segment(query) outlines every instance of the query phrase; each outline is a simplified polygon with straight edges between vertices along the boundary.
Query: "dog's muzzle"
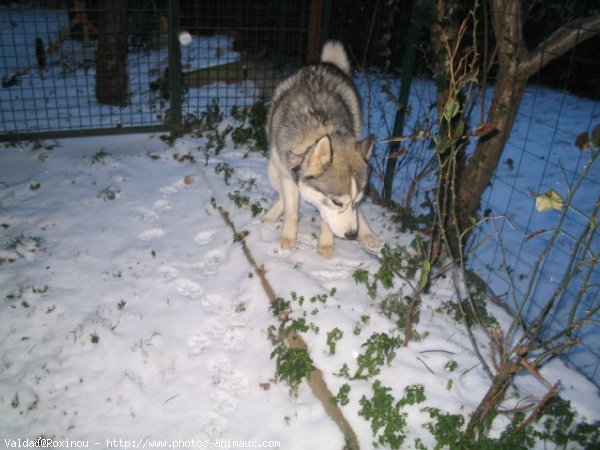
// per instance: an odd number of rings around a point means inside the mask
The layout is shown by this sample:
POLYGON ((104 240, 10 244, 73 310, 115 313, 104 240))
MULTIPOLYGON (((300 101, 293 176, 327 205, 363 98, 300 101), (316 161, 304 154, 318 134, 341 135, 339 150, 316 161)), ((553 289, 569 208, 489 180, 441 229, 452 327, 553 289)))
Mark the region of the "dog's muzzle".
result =
POLYGON ((346 232, 345 235, 344 235, 346 239, 351 240, 356 240, 356 239, 358 235, 357 231, 348 231, 350 232, 346 232))

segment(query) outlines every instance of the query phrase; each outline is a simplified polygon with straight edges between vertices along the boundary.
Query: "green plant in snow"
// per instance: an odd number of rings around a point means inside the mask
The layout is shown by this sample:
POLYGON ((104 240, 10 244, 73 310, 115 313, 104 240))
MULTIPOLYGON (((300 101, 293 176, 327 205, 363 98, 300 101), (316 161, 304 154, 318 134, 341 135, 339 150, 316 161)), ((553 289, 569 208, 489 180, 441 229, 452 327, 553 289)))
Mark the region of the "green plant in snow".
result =
POLYGON ((351 379, 350 369, 346 363, 343 364, 343 365, 337 373, 335 373, 333 374, 337 377, 348 379, 351 379))
POLYGON ((368 315, 362 315, 360 321, 361 322, 357 322, 353 330, 353 334, 356 336, 360 335, 362 332, 362 325, 368 325, 370 321, 370 316, 368 315))
POLYGON ((300 318, 284 320, 284 332, 287 334, 292 333, 305 333, 312 330, 315 334, 319 334, 319 328, 315 324, 311 322, 307 322, 305 317, 300 318))
POLYGON ((161 158, 160 154, 156 152, 152 152, 148 151, 146 155, 147 155, 148 158, 154 161, 157 161, 161 159, 161 158))
POLYGON ((402 410, 407 406, 422 403, 426 399, 423 386, 419 385, 407 386, 404 391, 404 396, 398 401, 390 394, 391 388, 383 386, 378 379, 372 384, 373 396, 370 400, 364 396, 359 401, 361 408, 358 414, 370 422, 373 436, 377 440, 372 444, 376 447, 383 446, 386 448, 399 449, 403 444, 406 438, 407 412, 402 410))
POLYGON ((9 239, 5 246, 5 250, 14 251, 27 251, 33 253, 35 253, 46 250, 44 239, 42 237, 34 236, 27 236, 21 233, 20 235, 10 238, 9 239))
POLYGON ((340 387, 340 388, 336 396, 331 398, 332 403, 336 405, 344 406, 348 404, 349 402, 349 398, 348 396, 351 389, 351 387, 346 383, 340 387))
POLYGON ((202 112, 199 118, 191 117, 186 118, 185 123, 185 127, 189 129, 193 128, 195 136, 206 139, 205 144, 198 149, 204 153, 206 166, 211 155, 218 156, 225 147, 226 139, 232 129, 231 125, 226 126, 221 130, 219 129, 222 122, 223 122, 224 116, 219 106, 217 98, 212 100, 202 112))
MULTIPOLYGON (((406 247, 398 245, 392 249, 387 243, 381 250, 381 265, 375 274, 371 278, 369 273, 363 269, 355 270, 354 277, 356 282, 365 285, 369 296, 375 300, 379 283, 384 289, 391 289, 394 285, 394 278, 401 278, 412 292, 407 297, 407 303, 396 323, 404 330, 405 336, 404 342, 406 344, 419 336, 413 326, 418 323, 421 294, 428 286, 431 264, 426 254, 425 245, 420 237, 416 237, 411 244, 413 251, 409 251, 406 247), (418 273, 420 278, 415 280, 418 273)), ((402 289, 395 294, 398 298, 403 296, 402 289)), ((386 303, 393 304, 391 296, 386 303)))
POLYGON ((398 245, 392 249, 388 244, 385 244, 381 251, 381 264, 376 273, 371 276, 369 272, 363 269, 358 269, 354 274, 355 281, 366 286, 368 294, 373 301, 375 299, 379 283, 385 289, 392 289, 395 275, 406 270, 406 262, 411 256, 405 246, 398 245))
POLYGON ((275 358, 276 364, 276 379, 286 382, 290 387, 294 391, 305 377, 315 370, 313 362, 307 350, 302 348, 292 348, 281 345, 275 348, 271 354, 271 359, 275 358))
POLYGON ((222 174, 226 185, 229 185, 229 181, 231 178, 234 172, 234 168, 229 165, 229 163, 226 163, 221 162, 217 163, 214 170, 216 174, 222 174))
MULTIPOLYGON (((37 295, 42 295, 48 292, 49 288, 47 285, 18 285, 16 289, 6 294, 5 299, 6 301, 10 302, 10 305, 13 309, 16 308, 16 303, 20 300, 20 304, 23 308, 27 308, 31 305, 26 299, 32 296, 29 293, 37 295)), ((56 307, 49 307, 47 312, 52 312, 56 307)))
POLYGON ((251 203, 250 197, 242 194, 239 190, 235 190, 233 193, 229 193, 228 196, 238 208, 250 207, 252 217, 255 217, 262 213, 263 209, 264 209, 260 203, 261 202, 255 202, 251 203))
POLYGON ((199 118, 192 115, 186 116, 184 122, 187 127, 193 126, 195 136, 200 137, 206 137, 206 133, 210 133, 216 130, 223 120, 224 116, 221 110, 217 99, 214 99, 207 104, 205 109, 201 113, 199 118))
POLYGON ((411 340, 420 340, 421 337, 415 328, 420 319, 420 312, 419 308, 413 308, 413 298, 406 296, 402 296, 401 292, 394 292, 387 295, 381 302, 380 307, 382 312, 388 319, 393 320, 399 329, 406 331, 407 327, 414 327, 411 333, 411 340))
POLYGON ((102 190, 97 194, 97 198, 101 199, 105 201, 111 201, 119 198, 120 193, 120 189, 117 188, 112 186, 108 186, 102 190))
POLYGON ((342 339, 343 335, 343 331, 336 327, 336 328, 327 333, 327 341, 326 341, 329 348, 329 353, 330 355, 334 355, 335 353, 337 342, 342 339))
POLYGON ((27 259, 33 255, 46 251, 46 246, 43 238, 36 236, 27 236, 21 233, 20 235, 9 238, 3 248, 7 251, 0 258, 0 266, 6 262, 11 263, 23 258, 27 259))
POLYGON ((363 269, 355 270, 354 277, 356 282, 365 285, 371 298, 375 299, 379 283, 384 289, 391 289, 394 285, 394 278, 398 277, 406 281, 414 279, 419 271, 421 274, 415 289, 419 288, 422 290, 427 286, 430 269, 430 264, 424 252, 424 245, 421 238, 417 236, 410 245, 415 252, 410 252, 405 246, 397 245, 393 248, 386 243, 381 251, 381 265, 370 281, 369 272, 363 269))
POLYGON ((496 439, 485 436, 475 437, 465 429, 465 418, 460 414, 444 413, 437 408, 427 407, 422 410, 433 420, 422 425, 432 434, 436 441, 434 450, 443 449, 470 450, 475 448, 485 450, 503 450, 509 448, 513 450, 529 450, 539 448, 571 448, 576 444, 581 448, 590 449, 595 448, 600 438, 600 420, 591 424, 584 421, 575 423, 576 414, 572 411, 569 402, 555 395, 539 412, 529 425, 523 426, 526 420, 523 412, 516 413, 508 425, 496 439))
MULTIPOLYGON (((318 302, 324 304, 326 303, 328 298, 334 296, 336 292, 336 288, 335 287, 330 290, 330 293, 316 294, 310 297, 309 301, 314 304, 318 302)), ((305 302, 305 296, 299 295, 293 290, 290 295, 293 301, 297 302, 301 306, 303 306, 305 302)))
POLYGON ((103 149, 101 149, 92 156, 91 160, 91 164, 103 164, 105 163, 105 159, 111 155, 108 153, 103 149))
MULTIPOLYGON (((274 345, 274 349, 271 354, 271 359, 275 359, 276 367, 276 379, 286 382, 290 387, 292 391, 296 391, 298 386, 304 377, 308 376, 315 368, 307 349, 293 345, 295 336, 299 333, 311 330, 318 332, 318 329, 311 323, 309 325, 304 317, 293 319, 290 317, 291 311, 291 302, 279 297, 271 302, 270 309, 279 322, 277 327, 271 325, 268 329, 269 338, 274 345)), ((292 297, 298 298, 297 294, 292 293, 292 297)))
POLYGON ((575 443, 579 444, 582 448, 591 449, 596 447, 600 441, 600 421, 596 421, 592 423, 588 423, 584 421, 576 422, 576 414, 571 408, 570 402, 563 399, 559 396, 555 396, 545 405, 541 411, 541 415, 536 421, 540 426, 541 429, 535 429, 535 436, 540 440, 544 442, 549 442, 566 448, 570 444, 575 443))
POLYGON ((288 301, 280 297, 279 297, 270 303, 269 309, 275 317, 280 318, 282 314, 288 315, 291 310, 291 303, 288 301))
POLYGON ((192 164, 196 164, 196 160, 192 153, 188 151, 188 153, 184 154, 174 153, 172 158, 179 162, 188 162, 192 164))
POLYGON ((259 152, 266 156, 268 149, 266 130, 265 126, 268 110, 264 103, 259 102, 250 107, 244 108, 234 106, 231 111, 231 116, 236 122, 235 126, 230 124, 224 125, 224 115, 220 108, 217 100, 212 100, 198 118, 193 117, 186 119, 186 128, 193 128, 195 136, 207 139, 205 144, 199 148, 204 153, 206 165, 211 155, 218 156, 225 147, 227 138, 230 136, 235 148, 244 147, 253 152, 259 152))
POLYGON ((402 340, 398 337, 391 337, 384 333, 374 333, 361 347, 365 349, 364 353, 359 354, 357 358, 358 367, 354 375, 353 379, 364 379, 375 376, 379 374, 383 365, 391 363, 395 356, 395 350, 402 344, 402 340))
POLYGON ((450 300, 442 304, 436 311, 445 313, 449 315, 458 322, 463 322, 470 326, 474 326, 478 325, 487 328, 495 327, 498 324, 496 318, 487 311, 487 298, 483 292, 478 291, 470 294, 470 297, 458 301, 450 300))
POLYGON ((260 101, 249 107, 243 108, 235 106, 231 109, 231 115, 237 121, 237 125, 233 130, 231 134, 232 139, 236 147, 244 147, 253 152, 258 152, 265 156, 268 154, 268 141, 266 131, 266 124, 268 113, 268 109, 264 102, 260 101))

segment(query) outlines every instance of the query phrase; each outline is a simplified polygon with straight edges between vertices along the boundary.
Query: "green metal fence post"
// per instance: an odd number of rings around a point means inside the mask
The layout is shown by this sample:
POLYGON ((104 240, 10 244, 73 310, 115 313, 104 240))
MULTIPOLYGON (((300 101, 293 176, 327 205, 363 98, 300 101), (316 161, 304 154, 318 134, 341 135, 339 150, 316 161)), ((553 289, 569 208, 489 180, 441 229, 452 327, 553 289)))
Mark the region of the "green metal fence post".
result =
MULTIPOLYGON (((399 93, 398 106, 394 122, 393 136, 402 136, 408 101, 414 71, 417 45, 416 40, 417 34, 422 25, 422 17, 420 5, 421 0, 414 0, 412 7, 410 26, 408 32, 408 39, 402 65, 401 87, 399 93)), ((392 188, 397 162, 396 158, 390 156, 399 150, 400 142, 393 142, 388 146, 386 169, 384 175, 384 179, 382 196, 384 201, 388 202, 392 200, 392 188)))
POLYGON ((179 0, 168 0, 168 38, 169 60, 168 73, 170 97, 170 113, 168 121, 172 132, 176 133, 180 131, 182 127, 182 100, 181 77, 181 52, 179 38, 180 27, 179 8, 179 0))

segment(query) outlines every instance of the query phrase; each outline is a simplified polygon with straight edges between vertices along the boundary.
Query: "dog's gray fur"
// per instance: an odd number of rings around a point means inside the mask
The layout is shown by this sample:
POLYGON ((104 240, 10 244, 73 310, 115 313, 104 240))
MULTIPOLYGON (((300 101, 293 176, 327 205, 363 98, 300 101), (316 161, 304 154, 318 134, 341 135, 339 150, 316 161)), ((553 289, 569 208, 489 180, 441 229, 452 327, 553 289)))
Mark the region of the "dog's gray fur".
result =
POLYGON ((369 179, 368 160, 372 152, 373 137, 359 141, 362 120, 360 100, 357 90, 349 75, 350 65, 342 45, 335 41, 328 41, 322 51, 321 62, 302 68, 283 81, 275 90, 267 123, 270 149, 269 176, 272 185, 279 194, 279 198, 265 216, 265 220, 276 221, 283 213, 284 217, 280 243, 283 249, 295 247, 297 232, 299 196, 318 208, 322 218, 318 252, 325 257, 331 257, 335 254, 334 245, 334 235, 352 240, 358 236, 362 244, 371 248, 380 245, 357 207, 369 179))

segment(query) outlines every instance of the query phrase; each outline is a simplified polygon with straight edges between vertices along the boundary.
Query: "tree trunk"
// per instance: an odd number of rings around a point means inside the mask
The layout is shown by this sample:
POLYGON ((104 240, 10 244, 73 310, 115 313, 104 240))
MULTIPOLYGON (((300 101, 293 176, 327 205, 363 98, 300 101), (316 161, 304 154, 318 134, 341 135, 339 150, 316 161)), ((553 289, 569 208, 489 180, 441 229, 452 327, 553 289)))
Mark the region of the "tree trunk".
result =
POLYGON ((96 99, 101 104, 123 106, 129 103, 127 60, 126 16, 127 8, 127 1, 119 0, 106 0, 101 3, 99 23, 98 42, 96 58, 96 99))
POLYGON ((492 136, 483 138, 479 141, 462 174, 458 195, 457 205, 459 209, 458 215, 463 221, 461 229, 466 230, 471 223, 470 219, 476 217, 482 195, 489 185, 497 166, 515 121, 519 106, 526 87, 526 79, 518 78, 516 74, 518 67, 509 67, 508 71, 516 75, 504 75, 500 73, 488 114, 488 123, 494 124, 498 131, 492 136))
POLYGON ((467 426, 467 434, 475 438, 486 434, 494 418, 498 413, 498 409, 505 397, 507 389, 511 386, 515 375, 520 369, 519 364, 509 361, 505 361, 499 368, 492 381, 492 383, 484 397, 472 415, 467 426))

